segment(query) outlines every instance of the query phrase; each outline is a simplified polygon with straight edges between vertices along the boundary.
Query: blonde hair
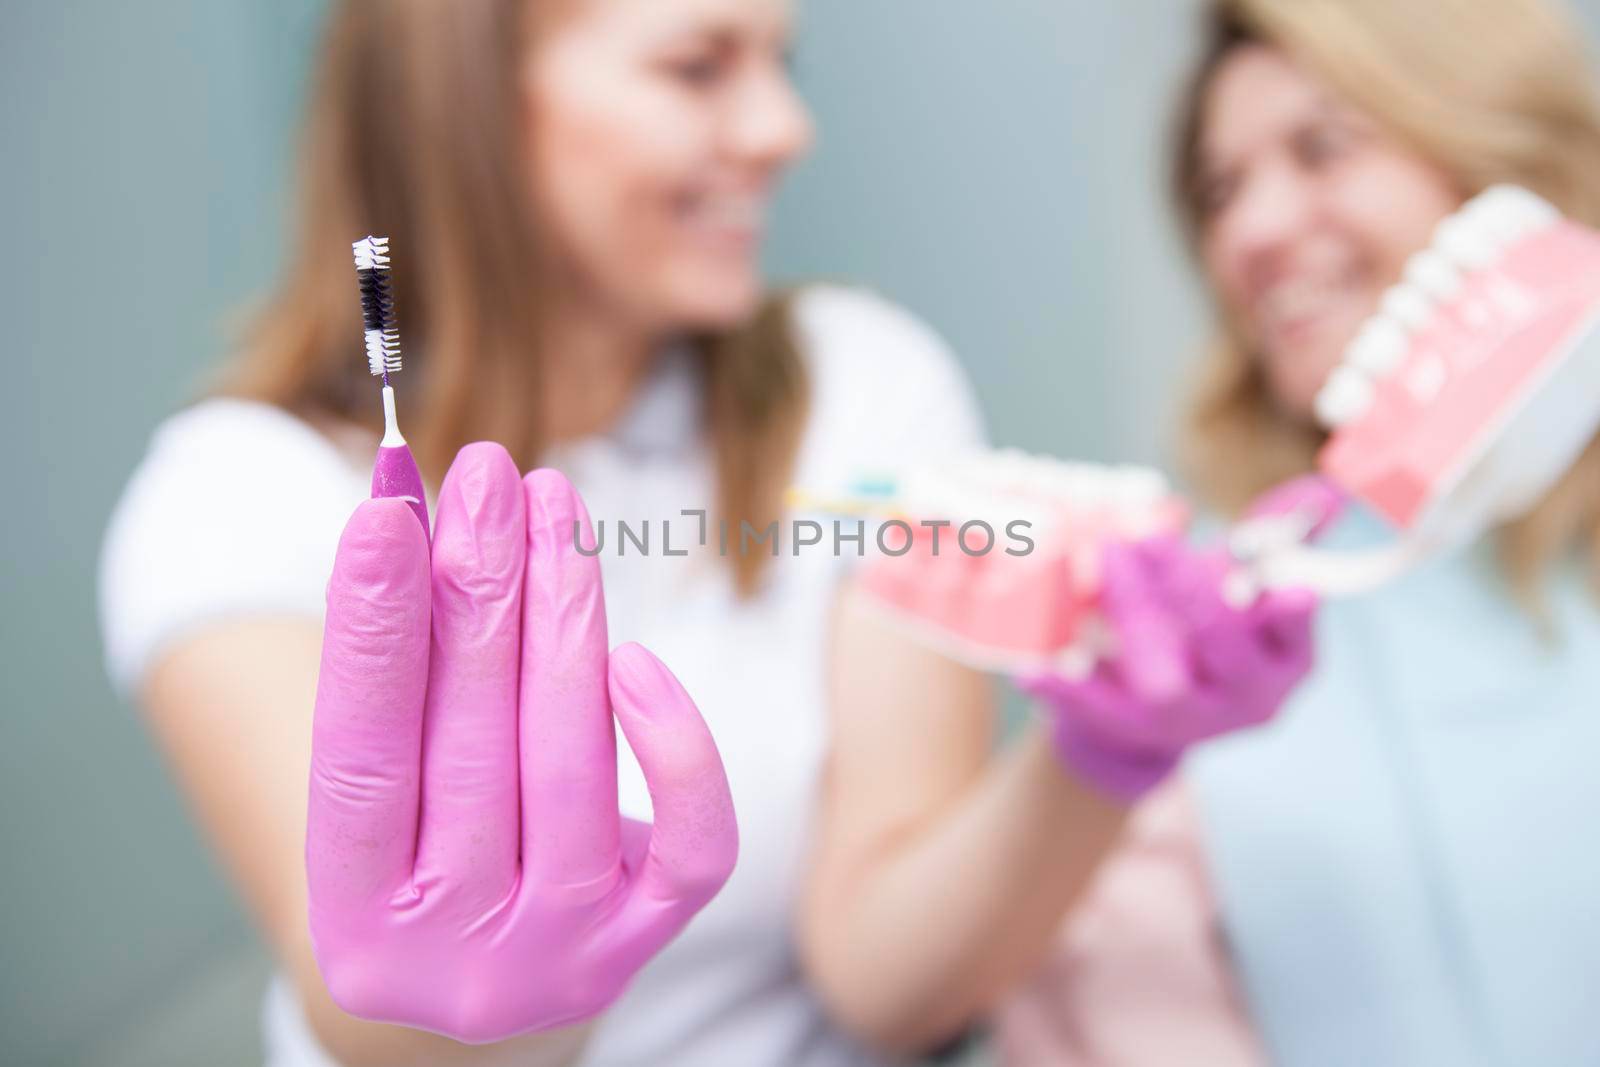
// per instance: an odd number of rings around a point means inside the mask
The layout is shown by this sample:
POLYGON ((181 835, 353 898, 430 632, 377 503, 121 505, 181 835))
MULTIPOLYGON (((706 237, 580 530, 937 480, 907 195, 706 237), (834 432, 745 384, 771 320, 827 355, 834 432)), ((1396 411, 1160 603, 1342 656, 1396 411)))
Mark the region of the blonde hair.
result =
MULTIPOLYGON (((548 443, 539 425, 541 279, 551 277, 550 253, 529 210, 519 76, 533 17, 548 13, 545 0, 344 0, 331 14, 323 42, 302 143, 297 245, 280 287, 256 320, 242 358, 227 370, 217 391, 271 403, 311 418, 333 417, 380 432, 381 420, 361 351, 362 331, 349 242, 369 233, 388 235, 395 251, 393 282, 407 362, 407 434, 424 474, 436 486, 461 445, 480 439, 500 441, 524 470, 534 467, 548 443)), ((806 419, 807 379, 790 332, 786 298, 769 300, 743 329, 694 341, 705 370, 707 434, 716 461, 718 513, 762 526, 781 515, 784 491, 806 419)), ((737 587, 746 596, 757 588, 764 556, 749 552, 729 556, 737 587)))
MULTIPOLYGON (((1192 249, 1207 225, 1198 164, 1207 94, 1221 64, 1241 45, 1257 42, 1281 48, 1451 176, 1465 198, 1499 181, 1519 184, 1540 193, 1573 219, 1600 226, 1600 105, 1582 35, 1566 11, 1551 0, 1213 0, 1207 12, 1208 38, 1180 109, 1174 140, 1173 190, 1192 249)), ((1261 362, 1224 318, 1190 401, 1183 439, 1186 472, 1212 504, 1233 514, 1276 481, 1311 470, 1322 432, 1282 412, 1269 393, 1261 362)), ((1533 511, 1497 532, 1503 570, 1520 596, 1535 600, 1537 583, 1552 562, 1577 550, 1600 576, 1600 442, 1599 437, 1533 511)))

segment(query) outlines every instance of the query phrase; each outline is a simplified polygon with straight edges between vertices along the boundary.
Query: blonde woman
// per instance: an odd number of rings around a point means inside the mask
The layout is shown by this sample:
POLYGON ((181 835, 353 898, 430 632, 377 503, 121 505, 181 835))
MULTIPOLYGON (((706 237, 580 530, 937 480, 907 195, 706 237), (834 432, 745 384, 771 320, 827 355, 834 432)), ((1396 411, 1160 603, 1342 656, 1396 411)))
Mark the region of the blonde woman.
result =
MULTIPOLYGON (((1600 443, 1527 517, 1363 600, 1326 606, 1318 623, 1318 667, 1272 728, 1198 752, 1177 786, 1151 797, 1059 939, 1054 958, 1004 1014, 1005 1049, 1016 1064, 1510 1065, 1600 1063, 1600 1031, 1593 1019, 1600 977, 1600 859, 1590 845, 1600 789, 1592 764, 1600 744, 1600 443)), ((1320 435, 1312 419, 1312 398, 1352 336, 1439 221, 1487 184, 1512 181, 1539 192, 1577 219, 1600 224, 1600 106, 1580 35, 1564 11, 1543 0, 1218 0, 1209 7, 1209 38, 1177 126, 1175 186, 1187 233, 1218 307, 1219 335, 1191 408, 1185 457, 1210 503, 1227 515, 1266 487, 1310 470, 1320 435)), ((1327 535, 1348 545, 1380 534, 1375 518, 1352 510, 1327 535)))

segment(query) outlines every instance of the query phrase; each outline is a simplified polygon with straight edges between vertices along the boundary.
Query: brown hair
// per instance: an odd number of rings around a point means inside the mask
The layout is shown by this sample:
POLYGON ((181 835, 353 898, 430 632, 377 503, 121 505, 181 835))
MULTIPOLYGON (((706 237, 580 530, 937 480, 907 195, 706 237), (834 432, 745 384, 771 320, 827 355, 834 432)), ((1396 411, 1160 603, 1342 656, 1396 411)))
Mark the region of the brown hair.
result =
MULTIPOLYGON (((535 404, 541 385, 539 280, 552 269, 526 194, 519 72, 528 35, 529 0, 348 0, 337 5, 326 28, 302 146, 297 243, 286 275, 254 325, 242 358, 228 369, 219 391, 277 405, 313 419, 337 419, 380 432, 381 416, 363 358, 350 241, 372 232, 388 235, 394 252, 393 287, 407 356, 406 433, 426 478, 437 486, 457 450, 474 439, 504 443, 522 469, 533 468, 546 445, 535 404)), ((693 340, 705 370, 707 433, 715 458, 719 514, 764 525, 781 514, 784 489, 805 423, 808 393, 803 363, 791 335, 785 297, 770 299, 742 330, 693 340)), ((739 591, 747 596, 758 587, 764 556, 752 553, 729 557, 739 591)))
MULTIPOLYGON (((1554 0, 1214 0, 1206 13, 1207 39, 1176 118, 1173 159, 1173 191, 1191 248, 1197 247, 1207 225, 1198 166, 1208 90, 1224 61, 1241 45, 1258 42, 1281 48, 1450 174, 1467 197, 1499 181, 1530 187, 1578 221, 1600 226, 1600 108, 1582 34, 1554 0)), ((1190 402, 1184 433, 1186 471, 1213 504, 1233 513, 1278 480, 1310 470, 1323 433, 1283 413, 1270 396, 1261 362, 1224 318, 1190 402)), ((1573 551, 1585 552, 1600 578, 1600 443, 1598 438, 1534 510, 1497 533, 1503 568, 1519 594, 1530 601, 1548 565, 1573 551)))

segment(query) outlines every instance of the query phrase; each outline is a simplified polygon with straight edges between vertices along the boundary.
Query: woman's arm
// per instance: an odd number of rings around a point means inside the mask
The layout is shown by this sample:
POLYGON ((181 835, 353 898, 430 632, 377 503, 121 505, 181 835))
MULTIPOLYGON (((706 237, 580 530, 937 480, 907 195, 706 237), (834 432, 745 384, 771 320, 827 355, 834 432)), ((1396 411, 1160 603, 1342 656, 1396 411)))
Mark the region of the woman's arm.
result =
POLYGON ((1044 730, 1035 727, 997 759, 990 757, 995 718, 988 680, 914 644, 882 621, 853 589, 842 596, 834 633, 831 698, 832 750, 823 786, 810 880, 803 899, 800 929, 801 952, 823 997, 841 1023, 870 1043, 896 1053, 918 1053, 956 1035, 1041 960, 1063 915, 1117 836, 1126 813, 1064 774, 1044 730))
MULTIPOLYGON (((1114 840, 1125 808, 1174 769, 1186 748, 1220 734, 1267 722, 1312 668, 1315 598, 1301 590, 1271 590, 1242 605, 1228 595, 1236 564, 1225 549, 1196 550, 1178 538, 1162 538, 1104 549, 1098 606, 1119 652, 1084 678, 1041 676, 1028 681, 1050 715, 1050 733, 1037 726, 1002 758, 988 763, 990 715, 981 678, 917 647, 878 619, 859 591, 847 590, 837 619, 831 698, 834 743, 822 797, 815 874, 803 903, 802 944, 819 986, 841 1020, 873 1043, 898 1051, 919 1051, 953 1035, 1018 980, 1046 952, 1052 930, 1114 840)), ((1266 511, 1309 496, 1298 490, 1260 506, 1266 511)))
POLYGON ((311 952, 306 899, 305 845, 312 709, 323 630, 314 620, 240 621, 213 627, 180 643, 149 672, 141 697, 155 732, 211 842, 242 891, 263 932, 297 988, 310 1025, 323 1046, 346 1067, 425 1065, 563 1065, 577 1059, 590 1028, 576 1026, 485 1046, 468 1046, 428 1032, 357 1020, 332 1002, 311 952))

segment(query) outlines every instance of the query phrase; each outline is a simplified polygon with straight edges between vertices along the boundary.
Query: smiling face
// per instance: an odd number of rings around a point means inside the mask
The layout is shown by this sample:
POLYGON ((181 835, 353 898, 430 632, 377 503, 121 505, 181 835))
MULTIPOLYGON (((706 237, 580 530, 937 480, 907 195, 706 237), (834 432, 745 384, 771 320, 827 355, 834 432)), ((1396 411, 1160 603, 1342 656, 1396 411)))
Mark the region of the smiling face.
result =
POLYGON ((1203 210, 1200 256, 1227 314, 1263 362, 1273 396, 1287 413, 1310 421, 1317 392, 1366 318, 1376 311, 1386 289, 1401 277, 1408 257, 1428 244, 1436 225, 1464 199, 1445 173, 1386 134, 1375 122, 1335 96, 1287 56, 1270 46, 1250 44, 1237 47, 1217 69, 1202 113, 1198 198, 1203 210))
POLYGON ((751 314, 761 294, 758 254, 769 201, 778 175, 810 144, 812 128, 785 69, 791 17, 787 0, 567 0, 539 26, 525 73, 531 178, 536 210, 578 298, 650 332, 728 328, 751 314))

